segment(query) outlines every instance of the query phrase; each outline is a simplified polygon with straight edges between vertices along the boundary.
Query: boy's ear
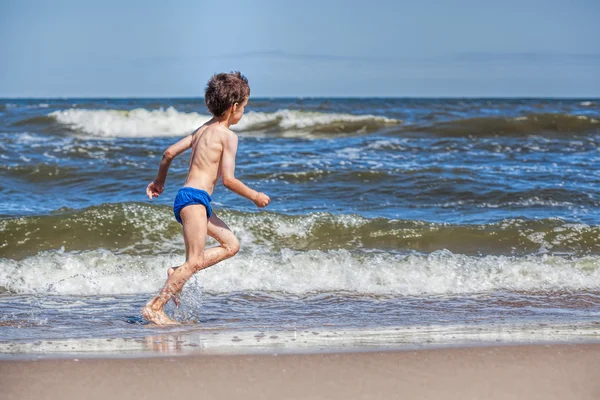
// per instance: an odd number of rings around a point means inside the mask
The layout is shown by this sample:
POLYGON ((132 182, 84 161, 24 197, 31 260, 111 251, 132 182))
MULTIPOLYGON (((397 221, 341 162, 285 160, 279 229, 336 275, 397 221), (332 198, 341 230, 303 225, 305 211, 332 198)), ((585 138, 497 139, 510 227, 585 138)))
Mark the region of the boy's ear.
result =
POLYGON ((230 105, 227 110, 226 109, 225 115, 232 115, 235 111, 235 103, 231 105, 230 105))

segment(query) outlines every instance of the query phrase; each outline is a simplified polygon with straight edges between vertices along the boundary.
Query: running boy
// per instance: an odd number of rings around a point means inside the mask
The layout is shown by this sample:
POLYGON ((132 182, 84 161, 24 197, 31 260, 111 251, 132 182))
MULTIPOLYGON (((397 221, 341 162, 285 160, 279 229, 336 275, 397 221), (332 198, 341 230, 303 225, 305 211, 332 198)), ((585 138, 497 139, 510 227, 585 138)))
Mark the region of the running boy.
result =
POLYGON ((143 317, 156 324, 162 325, 178 323, 168 317, 162 309, 171 298, 179 305, 178 295, 185 283, 194 273, 233 256, 238 252, 240 245, 238 240, 223 221, 217 217, 210 205, 211 195, 218 180, 221 176, 224 186, 239 195, 247 198, 252 201, 259 207, 265 207, 270 203, 270 199, 266 194, 253 190, 234 177, 235 161, 239 137, 228 128, 239 122, 242 116, 250 94, 250 90, 247 79, 239 72, 215 74, 208 82, 205 94, 205 102, 214 118, 198 128, 195 132, 169 147, 164 153, 159 168, 156 179, 148 185, 146 192, 150 199, 157 197, 163 192, 168 169, 173 159, 188 149, 192 149, 188 175, 185 183, 176 196, 174 204, 175 219, 182 224, 186 253, 186 262, 177 268, 169 268, 167 281, 157 296, 150 300, 142 310, 143 317), (204 250, 207 234, 219 242, 220 246, 204 250))

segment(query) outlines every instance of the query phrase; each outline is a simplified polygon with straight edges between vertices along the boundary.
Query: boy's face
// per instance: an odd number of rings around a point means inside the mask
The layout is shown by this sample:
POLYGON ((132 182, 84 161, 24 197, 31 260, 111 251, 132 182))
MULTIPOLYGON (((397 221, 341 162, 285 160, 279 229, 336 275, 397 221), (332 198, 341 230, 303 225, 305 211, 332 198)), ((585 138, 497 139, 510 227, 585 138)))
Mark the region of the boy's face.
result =
POLYGON ((244 112, 246 106, 248 102, 248 98, 247 98, 241 103, 237 103, 237 107, 234 106, 233 114, 231 118, 231 124, 237 124, 241 119, 244 112))

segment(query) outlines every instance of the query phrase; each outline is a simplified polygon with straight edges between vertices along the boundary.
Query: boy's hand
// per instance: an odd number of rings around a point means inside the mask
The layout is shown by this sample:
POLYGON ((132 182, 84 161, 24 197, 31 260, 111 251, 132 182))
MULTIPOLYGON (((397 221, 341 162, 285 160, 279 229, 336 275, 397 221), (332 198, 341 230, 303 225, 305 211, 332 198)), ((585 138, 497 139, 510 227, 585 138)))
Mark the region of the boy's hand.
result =
POLYGON ((164 185, 160 184, 155 181, 152 181, 147 187, 146 192, 149 198, 153 200, 153 197, 158 197, 164 190, 164 185))
POLYGON ((270 203, 270 198, 265 193, 259 192, 258 192, 253 201, 256 205, 257 207, 262 208, 266 206, 270 203))

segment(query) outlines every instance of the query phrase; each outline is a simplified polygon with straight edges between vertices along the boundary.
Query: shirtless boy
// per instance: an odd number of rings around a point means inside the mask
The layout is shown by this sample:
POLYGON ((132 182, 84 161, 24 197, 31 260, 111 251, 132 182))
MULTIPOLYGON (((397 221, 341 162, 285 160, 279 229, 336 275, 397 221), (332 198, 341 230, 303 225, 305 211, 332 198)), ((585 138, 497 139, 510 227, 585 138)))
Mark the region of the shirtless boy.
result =
POLYGON ((188 149, 192 149, 188 175, 184 186, 179 190, 174 203, 175 218, 182 224, 186 253, 186 262, 177 268, 169 268, 167 281, 157 296, 150 300, 142 310, 142 315, 154 324, 165 325, 178 323, 168 317, 163 310, 166 303, 172 299, 179 305, 178 295, 185 283, 194 273, 233 256, 238 252, 240 245, 238 240, 223 221, 215 215, 210 205, 212 193, 219 177, 228 189, 252 201, 259 207, 266 207, 270 202, 270 198, 265 194, 252 189, 234 177, 235 161, 239 137, 228 128, 239 122, 242 116, 250 94, 250 90, 247 79, 239 72, 215 74, 208 82, 205 94, 206 105, 214 117, 190 135, 169 147, 164 153, 159 168, 156 179, 148 185, 146 192, 150 199, 157 197, 163 192, 168 169, 173 159, 188 149), (207 234, 219 242, 221 246, 205 249, 207 234))

